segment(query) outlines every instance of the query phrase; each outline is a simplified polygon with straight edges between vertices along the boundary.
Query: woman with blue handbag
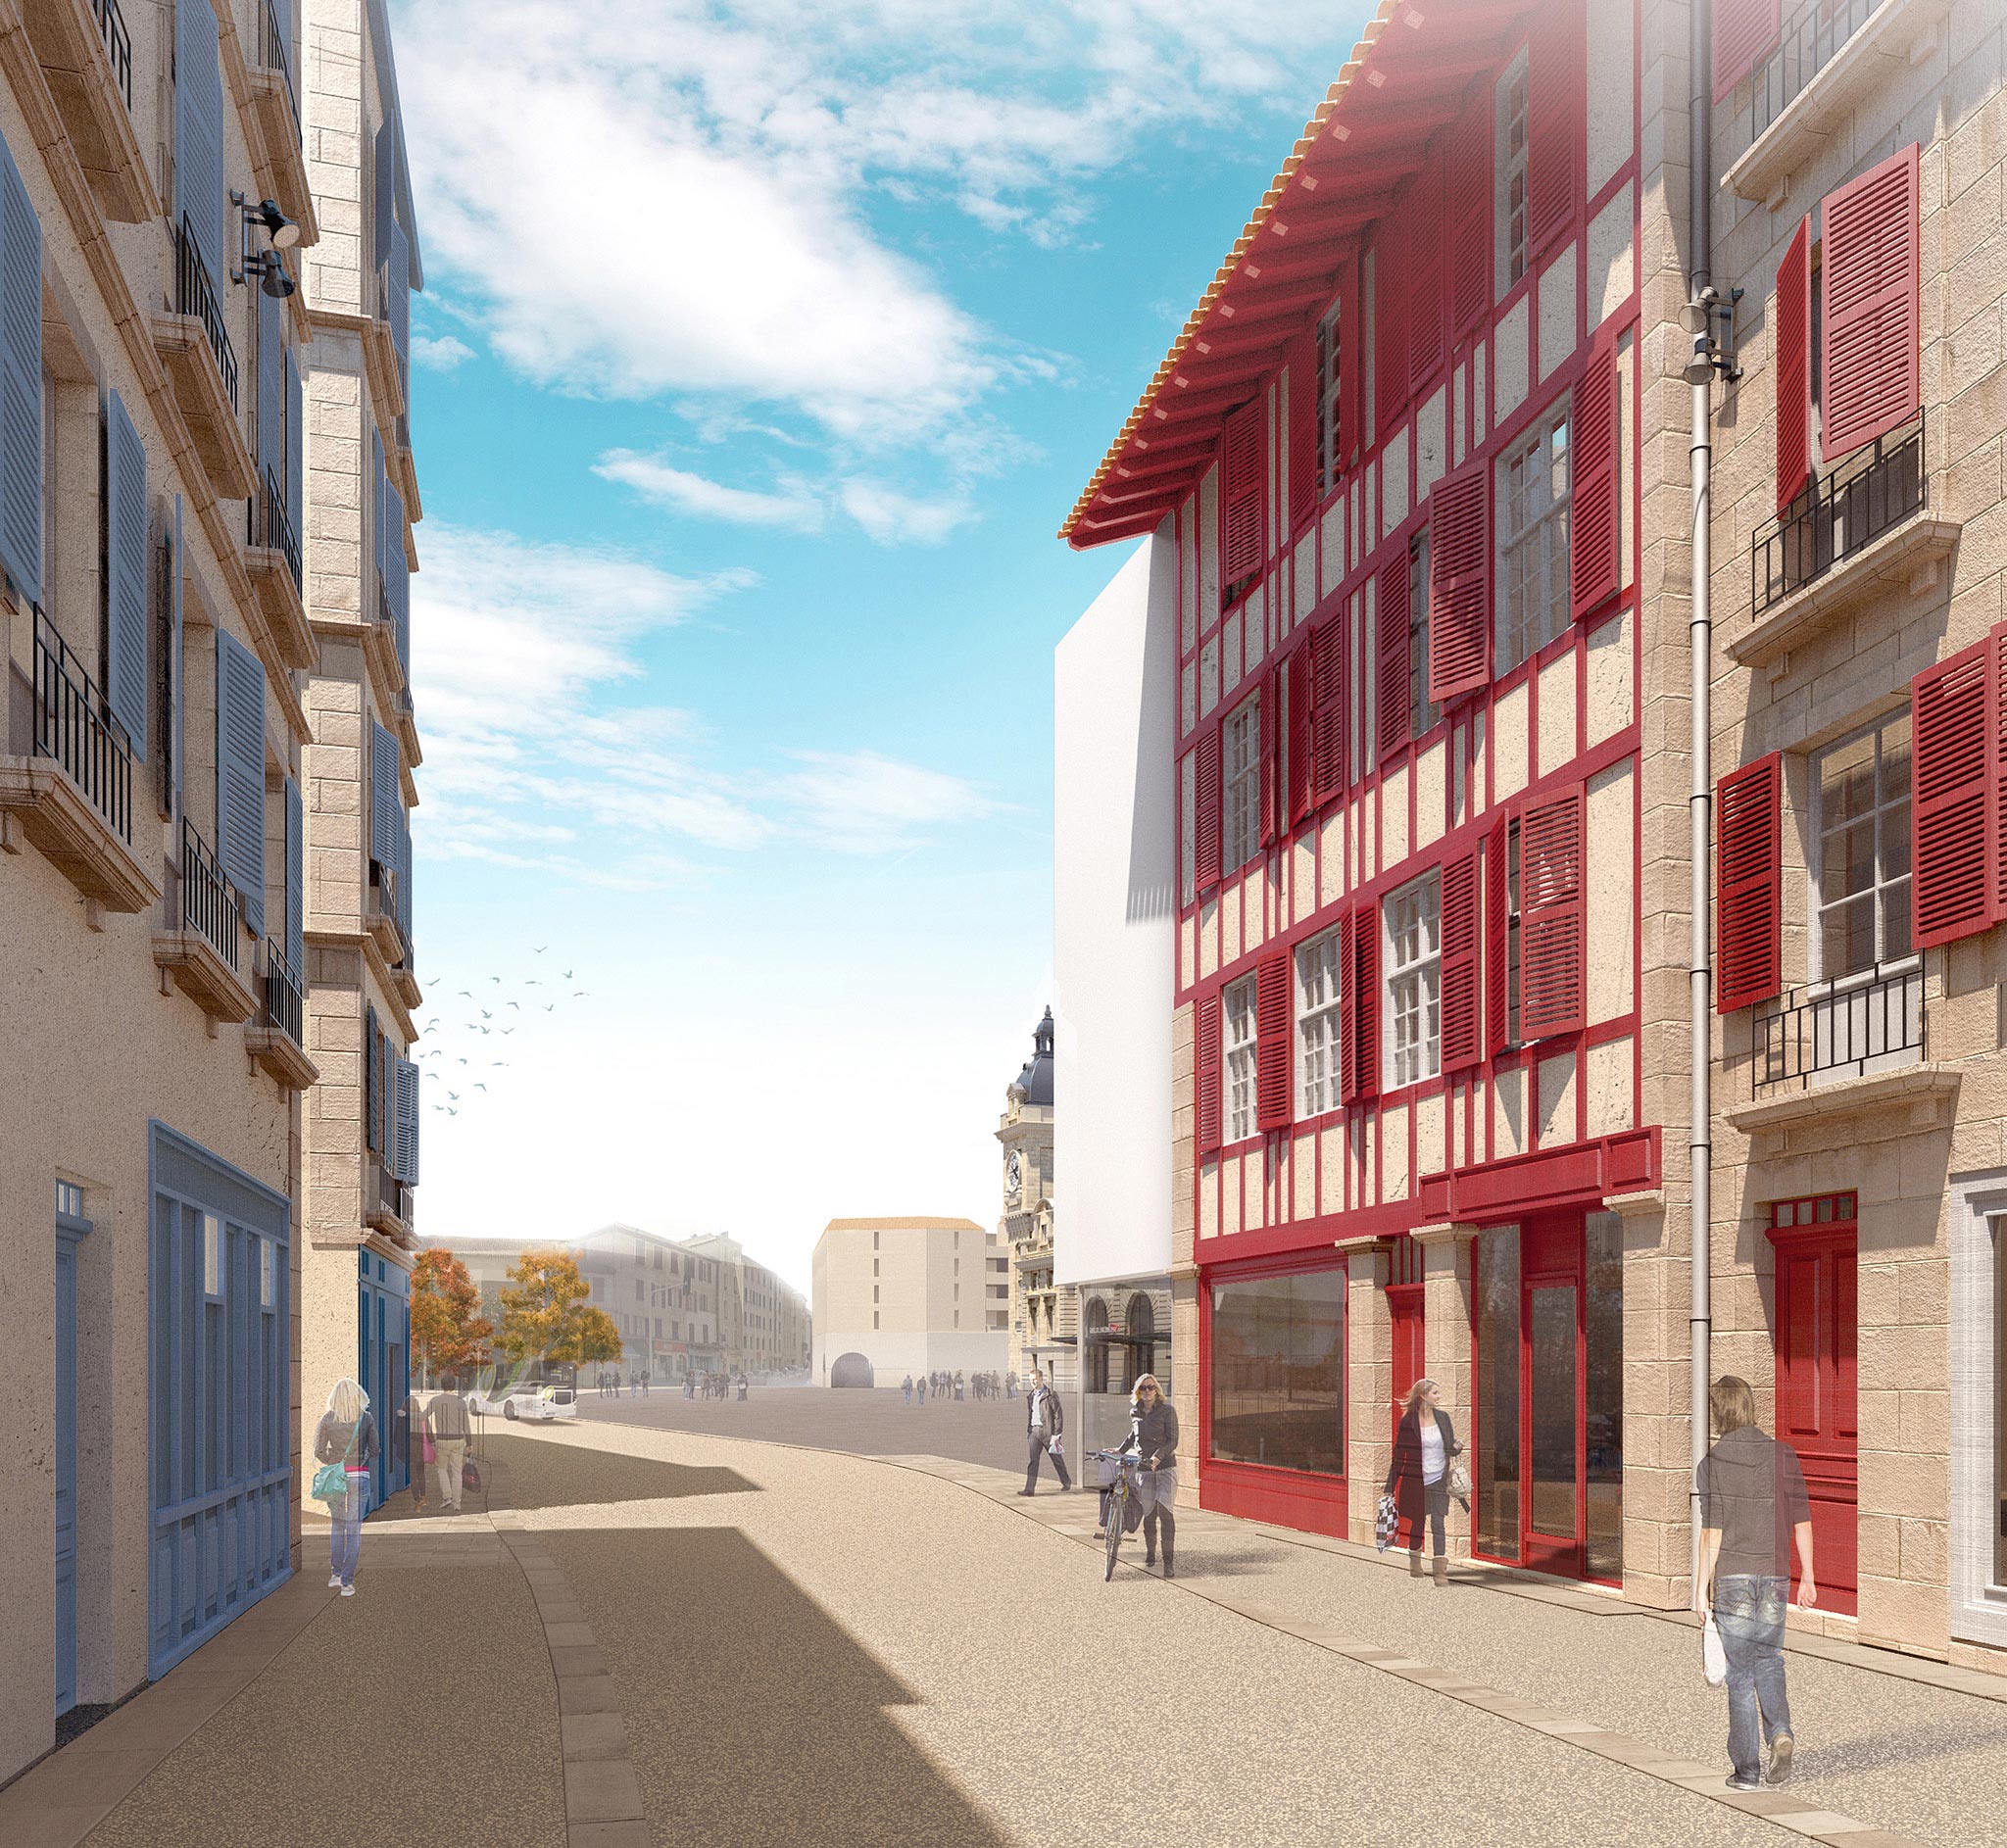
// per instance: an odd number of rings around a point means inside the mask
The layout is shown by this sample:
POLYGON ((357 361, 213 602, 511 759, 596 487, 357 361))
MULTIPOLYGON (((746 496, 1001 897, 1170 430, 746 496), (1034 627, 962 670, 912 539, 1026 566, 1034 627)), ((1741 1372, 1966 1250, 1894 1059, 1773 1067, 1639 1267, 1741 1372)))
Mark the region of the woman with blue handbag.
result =
POLYGON ((343 1378, 331 1389, 314 1437, 314 1453, 319 1465, 313 1482, 312 1495, 327 1504, 331 1523, 330 1587, 338 1587, 343 1597, 354 1596, 354 1578, 360 1550, 360 1527, 367 1508, 371 1470, 379 1445, 367 1394, 354 1379, 343 1378))

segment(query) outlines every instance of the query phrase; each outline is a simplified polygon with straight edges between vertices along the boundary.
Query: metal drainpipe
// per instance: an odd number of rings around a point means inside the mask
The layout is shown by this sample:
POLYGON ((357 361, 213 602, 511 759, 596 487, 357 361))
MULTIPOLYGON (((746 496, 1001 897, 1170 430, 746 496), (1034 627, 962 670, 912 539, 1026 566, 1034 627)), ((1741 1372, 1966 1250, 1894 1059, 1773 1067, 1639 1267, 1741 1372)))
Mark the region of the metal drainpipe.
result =
MULTIPOLYGON (((1700 1604, 1701 1508, 1697 1471, 1708 1450, 1711 1343, 1711 968, 1710 964, 1711 719, 1710 500, 1712 373, 1690 385, 1690 448, 1691 506, 1689 609, 1691 706, 1689 1049, 1691 1088, 1689 1261, 1690 1451, 1690 1597, 1695 1610, 1700 1604)), ((1706 303, 1711 286, 1711 0, 1689 0, 1689 303, 1706 303)), ((1700 339, 1712 339, 1711 314, 1700 339)))

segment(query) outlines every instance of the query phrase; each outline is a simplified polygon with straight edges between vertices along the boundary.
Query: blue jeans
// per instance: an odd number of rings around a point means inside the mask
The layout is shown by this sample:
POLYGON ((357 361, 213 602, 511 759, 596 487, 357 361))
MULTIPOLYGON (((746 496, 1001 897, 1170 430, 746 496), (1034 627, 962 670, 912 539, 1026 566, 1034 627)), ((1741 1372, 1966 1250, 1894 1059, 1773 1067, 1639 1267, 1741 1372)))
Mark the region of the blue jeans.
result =
POLYGON ((1786 1690, 1786 1671, 1782 1650, 1789 1581, 1784 1578, 1735 1575, 1716 1580, 1712 1603, 1728 1665, 1727 1680, 1730 1720, 1729 1752, 1737 1775, 1753 1780, 1760 1775, 1762 1746, 1791 1728, 1786 1690))
POLYGON ((370 1478, 367 1471, 348 1471, 347 1475, 348 1494, 328 1503, 331 1520, 331 1574, 345 1584, 353 1582, 359 1557, 361 1524, 367 1510, 370 1478))

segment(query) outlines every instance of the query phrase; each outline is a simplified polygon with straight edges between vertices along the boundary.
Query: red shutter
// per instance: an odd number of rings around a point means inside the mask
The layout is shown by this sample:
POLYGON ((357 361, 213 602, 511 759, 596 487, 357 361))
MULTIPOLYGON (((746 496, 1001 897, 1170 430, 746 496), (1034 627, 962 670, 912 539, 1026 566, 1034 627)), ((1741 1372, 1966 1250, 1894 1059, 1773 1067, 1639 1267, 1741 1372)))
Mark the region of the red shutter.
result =
POLYGON ((1315 514, 1320 498, 1318 483, 1318 412, 1317 334, 1312 328, 1292 344, 1287 355, 1289 381, 1287 413, 1287 444, 1289 482, 1289 538, 1315 514))
POLYGON ((1406 280, 1407 397, 1418 398, 1444 362, 1444 251, 1443 153, 1440 142, 1411 185, 1402 206, 1403 235, 1408 257, 1406 280))
POLYGON ((1437 484, 1432 494, 1428 647, 1429 699, 1439 703, 1483 690, 1490 682, 1492 621, 1490 502, 1490 462, 1480 462, 1437 484))
POLYGON ((1291 953, 1286 949, 1261 957, 1256 966, 1256 1091, 1257 1128, 1263 1132, 1287 1128, 1291 1121, 1291 953))
POLYGON ((1717 1008, 1722 1014, 1774 997, 1781 988, 1782 758, 1774 753, 1721 779, 1717 786, 1717 1008))
POLYGON ((1822 206, 1822 358, 1823 456, 1835 461, 1911 419, 1920 410, 1920 154, 1914 143, 1826 198, 1822 206))
POLYGON ((1583 184, 1583 126, 1586 110, 1586 18, 1581 0, 1542 0, 1530 40, 1528 77, 1528 257, 1536 256, 1548 237, 1571 221, 1583 184))
POLYGON ((1526 1042, 1582 1030, 1585 1024, 1584 792, 1579 786, 1527 808, 1521 819, 1521 1038, 1526 1042))
POLYGON ((1451 340, 1476 324, 1491 302, 1493 256, 1491 160, 1493 128, 1491 92, 1485 88, 1469 108, 1450 144, 1447 178, 1450 190, 1451 340))
POLYGON ((1487 840, 1485 853, 1485 992, 1487 1055, 1494 1060, 1509 1043, 1508 966, 1510 908, 1507 820, 1501 816, 1494 824, 1487 840))
POLYGON ((1409 669, 1409 554, 1402 543, 1380 570, 1378 583, 1377 688, 1377 732, 1379 755, 1382 761, 1410 741, 1411 691, 1409 669))
POLYGON ((1714 0, 1712 19, 1713 90, 1715 102, 1724 100, 1775 46, 1781 30, 1781 0, 1714 0))
POLYGON ((1292 824, 1301 820, 1310 810, 1314 784, 1313 765, 1313 633, 1290 656, 1287 667, 1288 745, 1287 754, 1287 818, 1292 824))
POLYGON ((1259 840, 1263 848, 1271 845, 1277 837, 1280 802, 1278 789, 1279 725, 1278 699, 1281 675, 1272 669, 1264 679, 1257 695, 1258 764, 1259 840))
POLYGON ((1346 705, 1346 619, 1342 610, 1314 629, 1311 640, 1311 723, 1314 765, 1314 800, 1318 804, 1341 793, 1347 782, 1346 705))
POLYGON ((1986 929, 2004 914, 1998 891, 2001 777, 1999 663, 2003 630, 1996 628, 1987 638, 1916 676, 1912 684, 1912 839, 1914 941, 1917 949, 1940 945, 1986 929))
POLYGON ((1221 877, 1223 786, 1220 727, 1215 722, 1202 732, 1197 746, 1196 787, 1197 812, 1195 823, 1196 856, 1196 884, 1201 893, 1219 883, 1221 877))
POLYGON ((1483 1057, 1480 992, 1479 862, 1475 848, 1464 855, 1444 862, 1441 872, 1441 1064, 1445 1075, 1478 1065, 1483 1057))
POLYGON ((1592 613, 1620 591, 1622 580, 1621 524, 1619 505, 1621 417, 1614 336, 1596 338, 1589 354, 1573 404, 1573 475, 1570 519, 1571 615, 1577 621, 1592 613))
POLYGON ((1405 241, 1397 215, 1382 219, 1375 237, 1374 327, 1375 415, 1378 435, 1385 438, 1399 422, 1407 403, 1406 275, 1405 241))
POLYGON ((1774 313, 1776 421, 1776 506, 1781 512, 1800 495, 1811 474, 1811 421, 1809 220, 1801 220, 1778 267, 1774 313))
POLYGON ((1260 568, 1263 559, 1265 414, 1263 397, 1259 394, 1228 419, 1223 440, 1222 543, 1222 582, 1229 587, 1260 568))
POLYGON ((1342 921, 1341 952, 1346 1039, 1341 1061, 1342 1101, 1349 1103, 1377 1096, 1379 1089, 1379 924, 1377 903, 1369 901, 1350 910, 1342 921))
POLYGON ((1222 1145, 1221 1074, 1221 999, 1217 993, 1201 997, 1196 1005, 1196 1043, 1195 1053, 1197 1137, 1200 1156, 1216 1153, 1222 1145))

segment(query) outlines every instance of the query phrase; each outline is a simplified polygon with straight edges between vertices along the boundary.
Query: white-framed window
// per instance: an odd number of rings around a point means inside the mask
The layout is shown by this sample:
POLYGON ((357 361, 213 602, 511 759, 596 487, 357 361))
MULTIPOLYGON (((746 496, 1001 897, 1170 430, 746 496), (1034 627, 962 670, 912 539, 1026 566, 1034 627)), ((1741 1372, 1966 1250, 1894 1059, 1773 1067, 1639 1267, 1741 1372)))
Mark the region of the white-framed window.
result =
POLYGON ((1347 459, 1341 453, 1343 425, 1341 406, 1342 343, 1351 332, 1342 325, 1341 303, 1334 302, 1319 320, 1317 332, 1319 466, 1318 491, 1320 502, 1336 485, 1347 459))
POLYGON ((1434 870, 1395 893, 1383 904, 1386 1016, 1386 1068, 1391 1088, 1396 1089, 1436 1076, 1441 1070, 1440 970, 1440 875, 1434 870))
POLYGON ((1494 299, 1501 298, 1525 272, 1528 257, 1528 50, 1523 46, 1497 80, 1494 96, 1494 299))
POLYGON ((1911 954, 1910 712, 1905 708, 1813 754, 1810 766, 1813 807, 1811 979, 1832 981, 1901 960, 1911 954))
POLYGON ((1251 975, 1225 988, 1222 1012, 1224 1091, 1224 1140, 1231 1143, 1256 1135, 1256 984, 1251 975))
POLYGON ((274 1240, 260 1240, 260 1306, 262 1311, 272 1312, 276 1306, 276 1279, 278 1247, 274 1240))
POLYGON ((1570 620, 1569 536, 1571 476, 1569 398, 1564 394, 1499 458, 1494 485, 1498 556, 1495 651, 1498 673, 1510 669, 1565 631, 1570 620))
POLYGON ((1340 932, 1333 930, 1302 944, 1296 952, 1298 1098, 1297 1118, 1302 1121, 1339 1106, 1341 1098, 1340 1067, 1341 1044, 1340 932))
POLYGON ((202 1233, 203 1289, 205 1296, 220 1300, 223 1290, 223 1223, 219 1215, 204 1212, 201 1216, 202 1233))
POLYGON ((1260 714, 1258 692, 1228 716, 1222 728, 1222 874, 1231 873, 1253 857, 1258 848, 1260 823, 1260 714))
POLYGON ((1416 532, 1409 543, 1408 604, 1408 650, 1409 738, 1418 740, 1440 718, 1440 706, 1428 699, 1430 529, 1424 526, 1416 532))

